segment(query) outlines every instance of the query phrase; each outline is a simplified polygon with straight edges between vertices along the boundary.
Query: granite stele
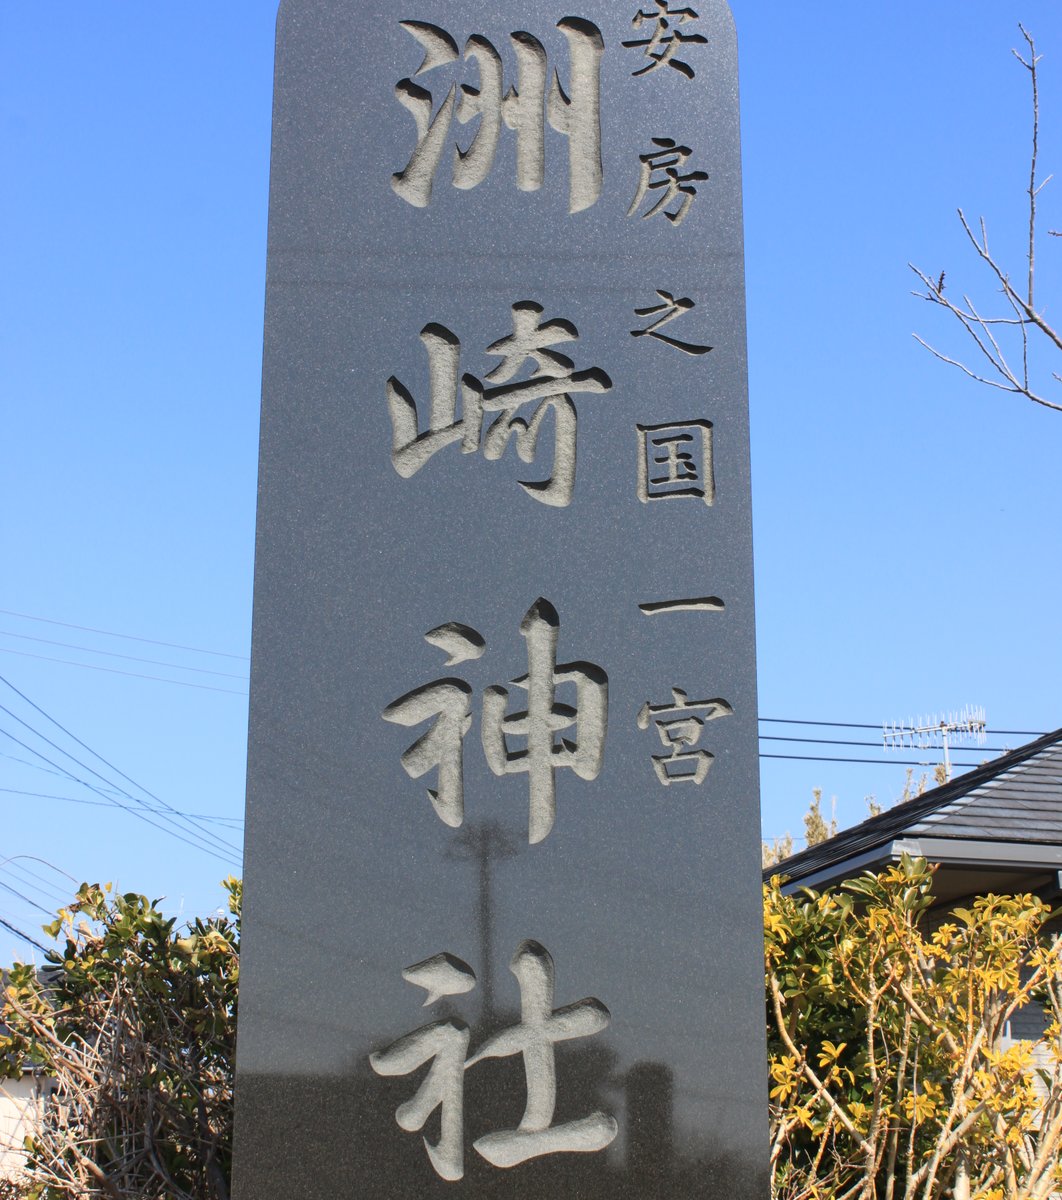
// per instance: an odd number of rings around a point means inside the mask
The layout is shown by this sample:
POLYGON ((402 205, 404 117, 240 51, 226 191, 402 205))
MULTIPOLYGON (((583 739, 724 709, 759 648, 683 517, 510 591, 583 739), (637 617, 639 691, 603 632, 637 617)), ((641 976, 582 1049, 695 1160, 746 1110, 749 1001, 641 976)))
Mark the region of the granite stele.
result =
POLYGON ((725 0, 533 0, 520 4, 463 0, 284 0, 278 22, 250 733, 245 934, 238 1057, 236 1200, 475 1197, 581 1200, 653 1197, 765 1200, 767 1141, 744 296, 735 32, 725 0))

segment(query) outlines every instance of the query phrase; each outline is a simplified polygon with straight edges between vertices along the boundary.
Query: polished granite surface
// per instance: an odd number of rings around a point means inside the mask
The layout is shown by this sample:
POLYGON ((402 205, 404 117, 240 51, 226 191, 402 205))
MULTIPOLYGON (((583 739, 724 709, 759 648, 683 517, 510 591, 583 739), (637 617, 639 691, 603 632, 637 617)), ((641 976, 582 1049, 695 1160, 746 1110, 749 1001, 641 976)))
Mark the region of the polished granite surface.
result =
POLYGON ((431 1197, 710 1197, 761 1200, 766 1196, 766 1101, 744 299, 734 31, 723 0, 525 4, 285 0, 278 23, 248 791, 246 898, 237 1085, 235 1200, 431 1197))

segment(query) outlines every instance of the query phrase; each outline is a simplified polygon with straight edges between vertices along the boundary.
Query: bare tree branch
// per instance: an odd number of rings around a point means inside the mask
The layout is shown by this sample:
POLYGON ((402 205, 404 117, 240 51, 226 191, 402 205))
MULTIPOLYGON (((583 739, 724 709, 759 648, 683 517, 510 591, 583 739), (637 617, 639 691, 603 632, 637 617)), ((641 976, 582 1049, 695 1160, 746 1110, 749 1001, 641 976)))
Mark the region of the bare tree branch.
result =
MULTIPOLYGON (((913 294, 949 311, 975 343, 978 353, 989 363, 990 371, 983 375, 959 359, 940 351, 916 333, 915 339, 941 361, 959 369, 974 381, 1026 398, 1042 407, 1062 412, 1062 403, 1051 399, 1033 382, 1034 343, 1029 332, 1039 331, 1035 346, 1046 345, 1062 353, 1062 336, 1035 306, 1036 243, 1039 196, 1053 176, 1037 181, 1039 146, 1039 94, 1038 65, 1042 57, 1036 53, 1034 37, 1019 24, 1028 51, 1025 55, 1014 49, 1013 55, 1029 74, 1031 90, 1032 128, 1029 176, 1025 191, 1028 199, 1028 230, 1024 295, 1013 286, 1010 276, 990 249, 985 221, 981 217, 977 236, 960 208, 958 212, 960 223, 977 256, 988 268, 1013 316, 983 316, 965 294, 960 305, 945 294, 945 271, 934 280, 913 264, 908 264, 926 289, 913 294), (1006 332, 1017 330, 1022 367, 1020 376, 1010 368, 1001 338, 995 335, 994 328, 1006 332)), ((1058 371, 1049 372, 1055 383, 1062 383, 1058 371)), ((1059 231, 1049 230, 1050 236, 1059 236, 1059 231)))

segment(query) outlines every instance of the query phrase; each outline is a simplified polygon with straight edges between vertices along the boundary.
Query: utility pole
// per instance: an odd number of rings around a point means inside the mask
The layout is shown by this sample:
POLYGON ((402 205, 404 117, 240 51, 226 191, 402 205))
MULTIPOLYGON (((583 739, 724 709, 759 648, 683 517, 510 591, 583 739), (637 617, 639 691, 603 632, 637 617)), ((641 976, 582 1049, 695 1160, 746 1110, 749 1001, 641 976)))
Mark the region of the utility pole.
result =
POLYGON ((516 846, 498 823, 493 820, 467 824, 451 841, 446 852, 447 857, 457 860, 475 862, 478 867, 478 890, 477 911, 480 947, 480 990, 483 1020, 488 1023, 494 1015, 493 927, 494 922, 492 861, 513 857, 518 851, 516 846))
POLYGON ((966 706, 962 711, 883 725, 883 743, 885 749, 921 749, 938 748, 942 750, 945 781, 949 782, 952 778, 951 747, 962 742, 976 742, 979 746, 985 743, 986 720, 984 707, 966 706))

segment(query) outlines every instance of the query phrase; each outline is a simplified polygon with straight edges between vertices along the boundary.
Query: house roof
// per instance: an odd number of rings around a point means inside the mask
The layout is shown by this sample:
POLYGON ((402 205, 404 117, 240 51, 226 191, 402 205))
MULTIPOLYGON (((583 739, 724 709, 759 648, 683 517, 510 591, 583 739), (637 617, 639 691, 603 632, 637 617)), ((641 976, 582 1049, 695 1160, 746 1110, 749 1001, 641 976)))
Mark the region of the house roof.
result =
POLYGON ((765 879, 781 874, 788 878, 786 890, 835 882, 899 859, 904 852, 963 869, 1062 872, 1062 732, 1061 728, 908 801, 902 803, 764 870, 765 879))

